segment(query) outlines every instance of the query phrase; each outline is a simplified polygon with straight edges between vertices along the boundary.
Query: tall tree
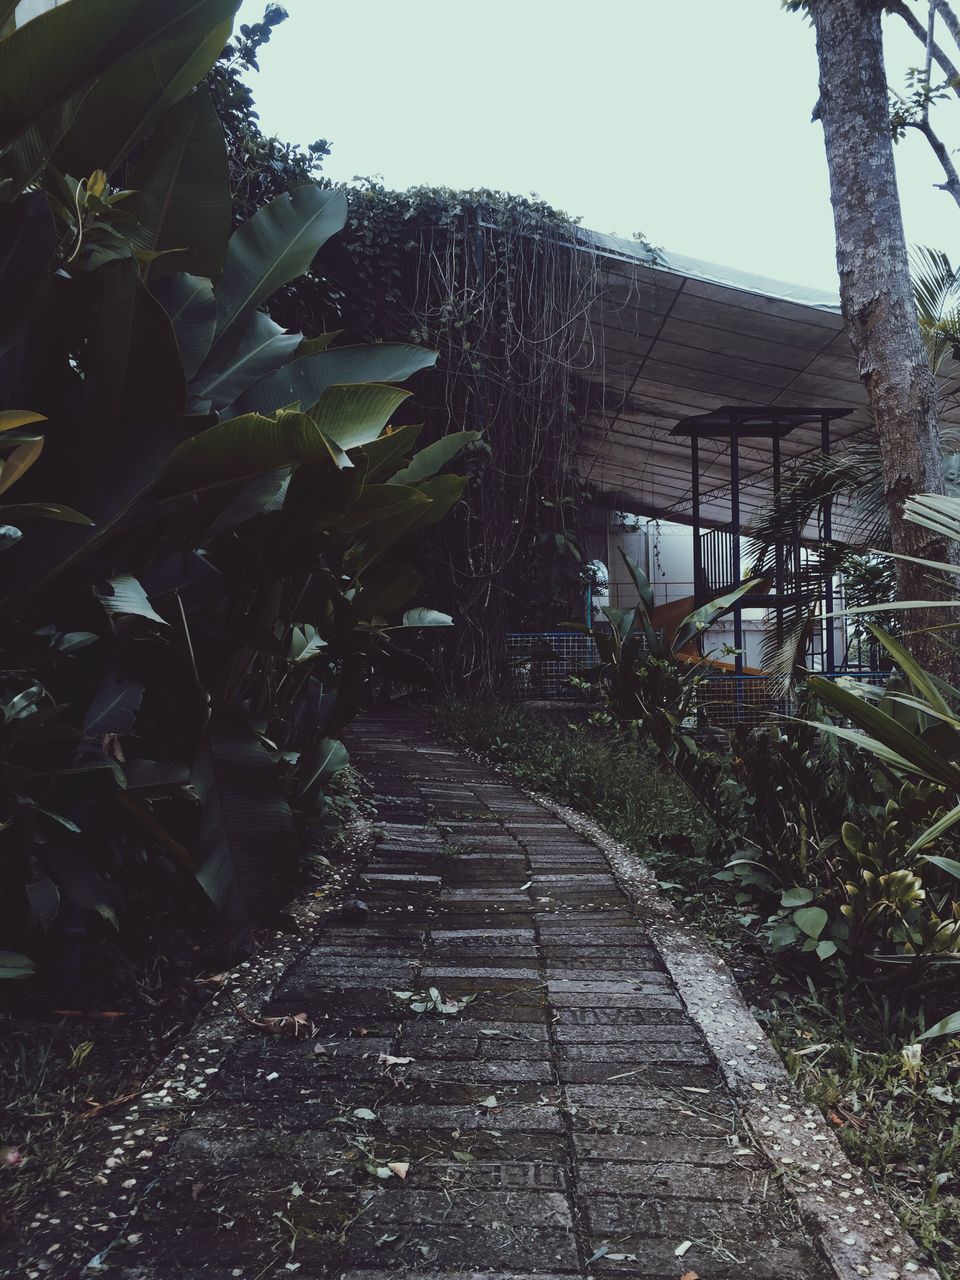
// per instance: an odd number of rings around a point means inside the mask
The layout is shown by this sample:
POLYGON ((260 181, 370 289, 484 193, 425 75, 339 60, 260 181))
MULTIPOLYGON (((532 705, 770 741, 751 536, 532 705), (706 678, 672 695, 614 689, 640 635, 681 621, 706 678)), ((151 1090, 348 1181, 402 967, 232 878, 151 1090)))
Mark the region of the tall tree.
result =
MULTIPOLYGON (((938 433, 936 384, 918 327, 893 156, 881 30, 884 0, 810 0, 808 8, 815 26, 820 73, 820 106, 834 215, 842 311, 868 397, 878 437, 893 550, 902 555, 939 560, 949 560, 952 552, 945 540, 903 518, 903 499, 917 492, 942 493, 944 488, 938 433)), ((935 597, 927 570, 907 561, 897 561, 898 595, 906 600, 935 597)), ((929 630, 919 630, 908 640, 916 657, 931 669, 947 672, 949 665, 945 649, 929 630)), ((918 629, 943 625, 943 611, 923 610, 914 615, 918 629)))

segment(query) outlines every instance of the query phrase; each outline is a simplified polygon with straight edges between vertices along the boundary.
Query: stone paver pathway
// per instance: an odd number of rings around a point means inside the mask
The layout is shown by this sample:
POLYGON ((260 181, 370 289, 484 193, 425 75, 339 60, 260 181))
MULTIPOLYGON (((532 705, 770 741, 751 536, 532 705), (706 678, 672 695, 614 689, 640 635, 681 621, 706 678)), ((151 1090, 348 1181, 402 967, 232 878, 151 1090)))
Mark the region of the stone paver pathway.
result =
POLYGON ((412 722, 367 719, 353 734, 353 759, 376 788, 382 833, 359 889, 370 916, 333 921, 283 980, 267 1013, 307 1012, 320 1029, 315 1040, 240 1034, 208 1103, 181 1135, 142 1213, 124 1265, 127 1276, 370 1280, 413 1273, 432 1280, 492 1273, 499 1280, 597 1275, 653 1280, 825 1280, 828 1274, 783 1201, 775 1171, 741 1139, 736 1110, 692 1022, 598 849, 502 779, 432 739, 412 722))

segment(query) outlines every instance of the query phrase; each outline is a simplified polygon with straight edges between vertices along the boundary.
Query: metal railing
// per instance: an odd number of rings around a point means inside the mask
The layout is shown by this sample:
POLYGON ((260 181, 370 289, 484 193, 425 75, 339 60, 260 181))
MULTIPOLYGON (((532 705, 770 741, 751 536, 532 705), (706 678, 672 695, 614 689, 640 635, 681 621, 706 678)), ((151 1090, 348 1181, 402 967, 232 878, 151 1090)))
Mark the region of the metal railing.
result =
POLYGON ((511 691, 514 697, 546 700, 575 698, 581 695, 568 684, 570 676, 577 676, 599 661, 593 638, 584 633, 572 631, 553 631, 529 633, 509 633, 507 637, 507 649, 511 678, 511 691))

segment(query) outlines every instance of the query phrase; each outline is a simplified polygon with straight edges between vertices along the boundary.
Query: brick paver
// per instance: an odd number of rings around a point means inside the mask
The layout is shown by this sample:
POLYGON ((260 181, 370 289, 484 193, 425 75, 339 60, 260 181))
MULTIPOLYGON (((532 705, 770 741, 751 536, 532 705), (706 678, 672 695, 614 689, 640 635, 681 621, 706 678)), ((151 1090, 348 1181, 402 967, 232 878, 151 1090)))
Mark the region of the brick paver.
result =
POLYGON ((381 836, 358 890, 370 914, 329 923, 308 955, 286 973, 268 1013, 305 1011, 320 1029, 311 1040, 239 1035, 208 1102, 179 1139, 122 1259, 129 1275, 367 1279, 409 1273, 431 1280, 484 1275, 489 1280, 614 1275, 640 1280, 825 1280, 828 1274, 781 1196, 777 1173, 748 1145, 714 1062, 600 851, 502 779, 434 740, 413 721, 366 719, 353 734, 353 759, 377 790, 381 836), (457 1012, 412 1011, 432 990, 457 1012))

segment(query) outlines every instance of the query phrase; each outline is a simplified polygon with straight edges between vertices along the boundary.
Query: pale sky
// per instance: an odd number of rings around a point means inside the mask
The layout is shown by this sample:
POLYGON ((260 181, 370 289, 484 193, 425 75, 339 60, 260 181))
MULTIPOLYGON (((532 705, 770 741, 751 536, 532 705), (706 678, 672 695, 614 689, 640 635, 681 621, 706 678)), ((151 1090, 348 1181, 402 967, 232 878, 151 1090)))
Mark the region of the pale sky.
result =
MULTIPOLYGON (((326 138, 334 148, 323 169, 334 181, 379 174, 390 188, 424 184, 466 188, 485 187, 541 197, 597 231, 629 236, 637 230, 665 249, 796 283, 836 290, 833 231, 821 126, 809 122, 818 91, 813 31, 800 16, 782 13, 778 0, 438 0, 283 1, 291 15, 261 52, 261 73, 250 79, 264 129, 294 143, 326 138)), ((911 135, 897 149, 907 241, 944 249, 956 260, 960 212, 951 199, 931 186, 942 177, 923 139, 911 135)), ((888 74, 897 89, 903 85, 903 69, 922 61, 922 49, 899 20, 886 21, 888 74)), ((960 101, 937 107, 935 118, 949 146, 960 145, 960 101)), ((239 21, 259 21, 265 0, 244 0, 239 21)))

